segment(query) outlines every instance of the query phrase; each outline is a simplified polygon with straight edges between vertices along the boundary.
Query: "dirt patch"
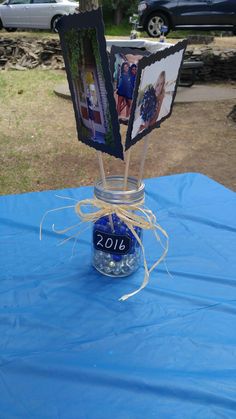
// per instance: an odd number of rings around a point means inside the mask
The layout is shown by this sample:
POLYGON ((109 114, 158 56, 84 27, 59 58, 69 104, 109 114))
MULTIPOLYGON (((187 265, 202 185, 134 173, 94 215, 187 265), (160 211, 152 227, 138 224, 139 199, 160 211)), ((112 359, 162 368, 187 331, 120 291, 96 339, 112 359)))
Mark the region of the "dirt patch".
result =
MULTIPOLYGON (((147 168, 155 165, 155 153, 159 155, 160 169, 155 171, 156 175, 160 174, 190 172, 200 172, 233 189, 236 188, 236 180, 234 167, 236 163, 236 124, 230 121, 227 116, 233 105, 234 101, 226 101, 224 102, 215 102, 183 104, 177 104, 174 109, 173 116, 152 136, 151 149, 147 163, 147 168), (160 144, 160 151, 159 152, 155 140, 160 144), (160 134, 160 142, 157 140, 160 134)), ((146 173, 148 176, 150 172, 148 169, 146 173)))
MULTIPOLYGON (((145 168, 145 177, 152 177, 161 176, 174 173, 193 172, 198 172, 203 173, 230 188, 236 189, 236 177, 235 173, 236 159, 236 123, 227 118, 227 116, 234 105, 234 101, 226 101, 222 102, 211 102, 184 104, 175 104, 172 116, 162 124, 161 128, 156 130, 151 133, 148 153, 145 168)), ((140 143, 133 148, 131 163, 131 174, 138 174, 139 164, 142 153, 142 144, 140 143)), ((113 171, 111 162, 108 166, 108 170, 113 171)))

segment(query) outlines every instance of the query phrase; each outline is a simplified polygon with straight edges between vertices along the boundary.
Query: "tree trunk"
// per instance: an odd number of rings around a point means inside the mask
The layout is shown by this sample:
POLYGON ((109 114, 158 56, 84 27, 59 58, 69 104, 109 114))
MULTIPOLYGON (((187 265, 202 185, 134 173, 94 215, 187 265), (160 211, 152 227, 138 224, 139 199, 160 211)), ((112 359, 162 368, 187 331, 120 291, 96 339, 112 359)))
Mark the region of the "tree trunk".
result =
POLYGON ((122 14, 122 9, 119 7, 118 6, 115 10, 114 17, 114 21, 115 25, 120 25, 121 21, 122 23, 123 12, 122 14))
POLYGON ((80 0, 79 3, 79 11, 82 12, 93 10, 98 8, 99 6, 99 0, 80 0))

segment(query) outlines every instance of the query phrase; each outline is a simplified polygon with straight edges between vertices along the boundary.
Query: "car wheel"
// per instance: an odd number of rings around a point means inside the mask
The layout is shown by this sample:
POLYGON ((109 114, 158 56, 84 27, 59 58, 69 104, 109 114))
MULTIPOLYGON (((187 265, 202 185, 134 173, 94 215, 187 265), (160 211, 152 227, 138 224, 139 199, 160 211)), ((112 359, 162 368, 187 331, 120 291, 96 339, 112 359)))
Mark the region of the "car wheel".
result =
POLYGON ((0 20, 0 30, 4 29, 3 28, 3 25, 1 19, 0 20))
POLYGON ((161 13, 157 12, 156 12, 149 16, 149 17, 146 24, 146 30, 149 36, 152 37, 159 37, 161 34, 161 27, 164 26, 165 26, 169 29, 164 33, 166 34, 168 33, 170 29, 170 25, 167 17, 161 13))
POLYGON ((236 25, 233 29, 233 35, 235 35, 236 37, 236 25))
POLYGON ((62 16, 63 15, 56 15, 58 16, 54 16, 51 22, 51 27, 52 31, 56 33, 58 32, 56 28, 56 25, 59 20, 62 16))
POLYGON ((9 27, 4 29, 8 32, 13 32, 17 31, 17 28, 11 28, 9 27))

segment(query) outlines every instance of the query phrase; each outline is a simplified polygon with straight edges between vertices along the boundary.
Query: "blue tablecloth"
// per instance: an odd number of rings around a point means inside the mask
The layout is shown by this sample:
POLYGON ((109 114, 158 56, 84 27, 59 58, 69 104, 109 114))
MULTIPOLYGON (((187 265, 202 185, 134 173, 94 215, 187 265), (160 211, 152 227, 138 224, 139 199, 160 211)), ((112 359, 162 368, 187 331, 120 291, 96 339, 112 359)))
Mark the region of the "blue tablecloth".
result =
MULTIPOLYGON (((236 257, 235 234, 236 199, 233 192, 203 175, 193 173, 146 180, 146 203, 157 215, 160 223, 170 235, 170 247, 167 263, 173 278, 168 275, 163 263, 153 274, 147 288, 126 302, 119 302, 118 297, 137 288, 143 280, 143 268, 127 279, 112 279, 99 274, 90 266, 90 230, 85 231, 80 238, 72 258, 73 242, 57 247, 59 237, 51 231, 51 225, 61 228, 77 221, 73 208, 49 214, 44 225, 43 240, 39 242, 39 223, 46 210, 74 203, 56 198, 55 193, 78 199, 92 196, 92 188, 87 187, 0 197, 1 235, 0 327, 0 419, 60 419, 87 419, 213 418, 236 418, 236 257)), ((152 235, 146 234, 145 241, 149 264, 153 264, 160 251, 152 235)))

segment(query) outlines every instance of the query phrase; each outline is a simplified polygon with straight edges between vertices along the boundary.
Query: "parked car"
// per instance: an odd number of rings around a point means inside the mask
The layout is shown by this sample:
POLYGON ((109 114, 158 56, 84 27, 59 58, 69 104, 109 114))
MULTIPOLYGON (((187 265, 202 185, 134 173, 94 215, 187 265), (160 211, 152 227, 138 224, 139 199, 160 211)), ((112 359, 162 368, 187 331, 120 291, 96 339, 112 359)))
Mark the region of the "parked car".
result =
POLYGON ((139 17, 138 30, 144 30, 152 37, 159 37, 160 35, 162 26, 167 26, 168 30, 183 29, 219 30, 233 31, 236 35, 236 0, 147 0, 139 2, 138 9, 139 17))
POLYGON ((37 29, 52 29, 54 32, 56 23, 61 16, 65 14, 74 13, 78 7, 78 3, 72 0, 6 0, 4 3, 0 4, 0 29, 4 28, 8 31, 14 31, 18 28, 37 29))

